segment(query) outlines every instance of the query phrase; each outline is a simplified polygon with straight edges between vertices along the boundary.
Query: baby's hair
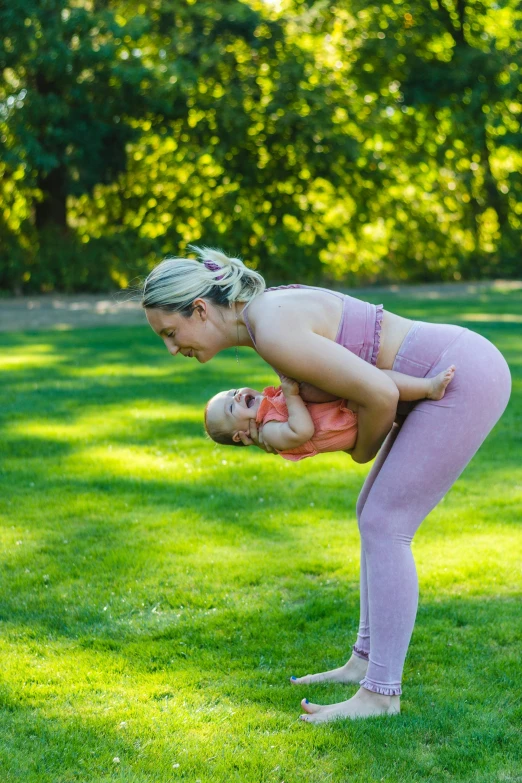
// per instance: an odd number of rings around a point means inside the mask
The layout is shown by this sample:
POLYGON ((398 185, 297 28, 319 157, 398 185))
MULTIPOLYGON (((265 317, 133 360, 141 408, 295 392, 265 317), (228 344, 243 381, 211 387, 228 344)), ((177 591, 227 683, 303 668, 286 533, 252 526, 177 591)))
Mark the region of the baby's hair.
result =
POLYGON ((214 305, 231 307, 235 301, 248 302, 265 290, 266 286, 264 279, 260 274, 245 266, 241 259, 228 257, 220 250, 190 245, 188 247, 197 253, 199 260, 174 257, 167 257, 150 272, 143 285, 142 296, 142 307, 147 308, 156 308, 171 312, 179 312, 188 318, 193 310, 192 304, 197 297, 209 299, 214 305))
POLYGON ((242 441, 238 442, 234 441, 230 432, 227 432, 216 427, 209 426, 208 415, 208 409, 214 398, 213 396, 207 403, 204 412, 204 425, 206 433, 210 439, 219 444, 233 446, 246 446, 242 441))

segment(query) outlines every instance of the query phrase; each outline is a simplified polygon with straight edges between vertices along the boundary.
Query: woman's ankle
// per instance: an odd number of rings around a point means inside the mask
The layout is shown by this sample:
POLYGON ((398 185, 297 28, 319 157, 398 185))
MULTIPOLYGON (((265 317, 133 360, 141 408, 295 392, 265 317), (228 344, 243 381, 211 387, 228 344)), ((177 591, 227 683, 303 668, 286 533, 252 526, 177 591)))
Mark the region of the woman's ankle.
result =
POLYGON ((388 695, 369 690, 362 685, 356 695, 356 696, 364 701, 380 705, 389 712, 396 713, 400 713, 400 707, 401 695, 388 695))
POLYGON ((356 644, 352 647, 352 657, 356 657, 368 663, 369 659, 369 652, 367 652, 361 647, 356 644))

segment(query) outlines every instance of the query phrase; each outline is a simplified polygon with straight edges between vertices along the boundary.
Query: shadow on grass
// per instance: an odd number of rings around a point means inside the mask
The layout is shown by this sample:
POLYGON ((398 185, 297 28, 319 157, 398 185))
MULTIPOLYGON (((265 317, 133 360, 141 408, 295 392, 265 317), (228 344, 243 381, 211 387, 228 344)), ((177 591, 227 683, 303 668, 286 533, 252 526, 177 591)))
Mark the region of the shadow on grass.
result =
MULTIPOLYGON (((168 755, 172 740, 187 745, 186 726, 211 725, 219 699, 240 713, 250 701, 248 720, 256 733, 285 731, 297 715, 299 698, 312 694, 286 685, 287 676, 330 667, 347 659, 358 616, 358 537, 353 506, 364 475, 347 460, 345 470, 323 458, 286 468, 282 461, 249 450, 217 449, 203 441, 201 422, 192 416, 216 390, 246 383, 262 387, 276 378, 253 353, 243 352, 239 366, 231 353, 205 366, 172 361, 149 331, 135 328, 0 337, 6 355, 18 351, 20 362, 6 366, 1 389, 0 508, 4 539, 4 586, 0 608, 6 646, 35 658, 27 668, 39 689, 46 680, 38 668, 40 659, 54 655, 62 670, 73 669, 83 655, 92 655, 91 669, 99 672, 94 709, 84 694, 49 685, 50 697, 4 688, 4 755, 24 783, 45 780, 165 780, 168 771, 157 759, 168 755), (150 738, 150 753, 115 731, 116 718, 124 720, 131 700, 128 682, 115 697, 110 682, 115 670, 150 685, 142 701, 157 719, 157 705, 181 694, 182 728, 173 717, 164 736, 150 738), (122 755, 140 772, 116 772, 111 758, 122 755), (337 549, 326 549, 326 535, 335 529, 343 544, 337 549), (173 684, 158 688, 156 676, 173 684), (186 460, 194 472, 188 475, 181 460, 186 460)), ((405 672, 406 710, 396 723, 328 727, 324 748, 338 779, 363 780, 367 769, 378 779, 463 779, 477 763, 486 782, 489 769, 517 769, 509 758, 517 658, 517 603, 488 593, 475 598, 423 596, 405 672), (345 736, 359 743, 355 761, 347 762, 345 736), (340 747, 328 745, 342 735, 340 747)), ((453 513, 483 486, 517 480, 520 470, 518 427, 521 400, 515 393, 504 417, 450 495, 453 513)), ((488 322, 480 331, 504 350, 514 372, 515 388, 520 384, 520 336, 513 324, 488 322)), ((210 777, 214 780, 261 780, 265 770, 261 756, 252 774, 246 750, 239 747, 233 764, 210 777)), ((208 779, 208 738, 193 740, 193 777, 208 779)), ((330 685, 316 691, 326 703, 346 699, 346 689, 330 685)), ((313 770, 322 770, 317 738, 304 752, 313 770)), ((441 302, 422 317, 456 323, 441 302)), ((245 727, 221 712, 229 733, 244 735, 245 727)), ((224 731, 217 726, 210 737, 222 753, 224 731)), ((290 740, 280 768, 287 780, 301 780, 284 773, 284 764, 295 750, 290 740)), ((517 519, 499 515, 498 529, 512 528, 517 519)), ((79 665, 77 679, 89 690, 89 675, 79 665)), ((443 528, 428 531, 431 540, 448 534, 443 528)), ((484 303, 468 305, 468 312, 482 312, 484 303)), ((292 723, 290 735, 303 742, 292 723)))
MULTIPOLYGON (((200 410, 210 394, 244 381, 261 387, 274 378, 272 372, 253 352, 243 351, 240 366, 230 351, 211 364, 200 366, 192 362, 172 361, 148 328, 131 328, 45 334, 37 333, 29 345, 26 334, 0 335, 0 342, 8 349, 43 357, 45 365, 24 367, 23 361, 7 371, 1 393, 3 438, 0 444, 2 500, 0 506, 7 527, 14 523, 33 532, 39 542, 39 564, 45 574, 53 570, 56 536, 48 522, 42 526, 42 510, 73 529, 78 556, 92 558, 94 551, 100 565, 107 561, 118 580, 138 567, 122 553, 128 550, 138 555, 144 543, 137 529, 145 514, 173 516, 177 539, 186 539, 192 547, 215 533, 230 547, 241 541, 246 545, 298 540, 295 524, 284 531, 269 516, 307 509, 313 499, 314 515, 338 514, 353 521, 355 499, 364 477, 346 460, 346 471, 331 468, 319 458, 310 465, 293 466, 281 475, 275 472, 277 459, 248 449, 246 454, 204 443, 202 423, 182 411, 192 409, 200 410), (178 459, 189 459, 203 447, 204 459, 190 479, 178 459), (65 429, 60 438, 29 430, 37 424, 65 429), (132 458, 137 456, 149 460, 132 474, 132 458), (132 453, 118 453, 112 460, 109 448, 132 449, 132 453), (113 509, 118 508, 118 522, 112 521, 113 509), (104 524, 104 514, 112 520, 109 527, 104 524), (254 470, 259 482, 254 486, 252 478, 254 470), (95 543, 91 531, 98 526, 95 543), (50 556, 41 559, 46 546, 50 556)), ((519 449, 515 421, 520 414, 520 401, 514 395, 506 414, 464 475, 481 477, 486 469, 489 484, 519 470, 519 449)), ((513 344, 507 354, 518 383, 519 371, 513 360, 518 337, 510 323, 488 324, 488 337, 497 331, 495 342, 513 344)), ((19 553, 5 564, 16 569, 19 553)), ((72 572, 80 579, 83 572, 76 564, 72 572)), ((498 525, 514 524, 508 519, 500 519, 498 525)), ((440 312, 431 308, 430 318, 440 312)))
MULTIPOLYGON (((296 687, 288 683, 289 674, 329 668, 346 660, 354 631, 347 632, 347 615, 356 613, 356 595, 337 588, 310 597, 298 583, 284 607, 271 596, 261 613, 245 611, 195 617, 159 633, 151 630, 122 638, 79 636, 77 644, 50 648, 56 674, 46 687, 47 698, 37 690, 43 675, 30 677, 23 693, 6 683, 0 687, 0 705, 3 715, 3 767, 23 782, 120 779, 163 781, 176 761, 191 781, 202 775, 219 781, 262 780, 266 762, 263 736, 282 752, 281 771, 289 781, 300 780, 291 759, 299 753, 299 773, 311 763, 321 781, 326 761, 335 768, 335 780, 368 780, 369 775, 393 781, 447 779, 465 781, 476 767, 481 781, 496 780, 500 769, 516 775, 520 742, 515 694, 518 680, 518 609, 515 601, 486 598, 423 601, 406 666, 402 716, 367 722, 344 722, 315 729, 298 724, 299 702, 304 696, 324 704, 343 701, 357 689, 336 684, 296 687), (90 684, 79 687, 72 673, 77 662, 80 673, 87 661, 90 684), (70 691, 58 692, 62 679, 71 679, 70 691), (244 732, 248 725, 248 748, 237 741, 244 732), (121 776, 114 766, 114 757, 121 759, 121 776), (222 759, 209 767, 209 759, 222 759), (354 755, 347 755, 347 742, 354 755)), ((31 645, 37 661, 48 641, 31 645)))

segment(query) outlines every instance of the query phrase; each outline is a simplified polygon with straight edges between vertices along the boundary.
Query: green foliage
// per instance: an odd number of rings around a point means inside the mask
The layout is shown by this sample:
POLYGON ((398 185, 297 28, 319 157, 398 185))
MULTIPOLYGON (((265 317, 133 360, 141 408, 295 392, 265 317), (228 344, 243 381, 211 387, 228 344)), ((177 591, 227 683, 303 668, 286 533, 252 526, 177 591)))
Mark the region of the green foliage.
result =
POLYGON ((88 292, 111 291, 138 276, 144 269, 135 260, 140 255, 152 265, 157 257, 158 246, 154 254, 154 242, 146 241, 134 231, 102 235, 94 238, 87 243, 82 243, 76 234, 51 225, 41 229, 39 252, 32 265, 27 267, 31 274, 32 285, 39 290, 48 291, 57 289, 67 292, 81 291, 88 292))
POLYGON ((392 1, 377 7, 353 0, 336 3, 261 2, 169 0, 90 3, 59 0, 17 0, 0 8, 0 27, 7 32, 0 42, 0 241, 0 288, 35 290, 121 284, 169 253, 184 254, 188 243, 200 240, 239 253, 273 280, 339 279, 348 284, 378 281, 452 279, 520 275, 522 216, 522 85, 520 74, 522 12, 515 0, 392 1), (115 247, 130 248, 123 259, 116 260, 115 247), (54 232, 59 229, 61 241, 53 246, 54 232), (50 257, 63 255, 48 269, 50 257))
POLYGON ((348 658, 358 623, 359 540, 354 503, 368 468, 338 453, 292 464, 254 449, 219 448, 204 438, 201 416, 205 400, 219 389, 245 382, 257 387, 274 381, 273 374, 252 351, 242 350, 238 366, 232 351, 203 366, 172 359, 148 327, 0 334, 0 525, 3 577, 0 599, 2 674, 0 689, 0 765, 3 783, 168 783, 179 780, 195 783, 381 783, 494 783, 520 778, 520 531, 522 474, 519 437, 522 414, 522 292, 493 292, 469 299, 407 300, 388 295, 385 308, 405 316, 477 327, 503 351, 513 371, 514 389, 508 410, 457 483, 416 534, 414 546, 420 581, 419 611, 404 673, 401 716, 313 727, 297 721, 302 697, 326 704, 351 697, 357 686, 292 687, 288 677, 337 666, 348 658))

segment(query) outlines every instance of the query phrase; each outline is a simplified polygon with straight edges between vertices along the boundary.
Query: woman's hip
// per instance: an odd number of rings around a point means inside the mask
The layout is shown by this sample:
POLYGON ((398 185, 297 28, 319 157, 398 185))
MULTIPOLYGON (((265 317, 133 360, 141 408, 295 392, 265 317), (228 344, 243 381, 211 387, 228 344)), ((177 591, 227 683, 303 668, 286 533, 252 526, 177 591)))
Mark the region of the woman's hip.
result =
POLYGON ((486 406, 493 417, 499 417, 507 405, 511 390, 511 376, 506 360, 495 345, 478 333, 456 325, 438 324, 415 321, 400 347, 393 365, 393 370, 417 377, 432 377, 453 363, 456 367, 455 376, 448 388, 445 396, 439 404, 446 406, 462 403, 473 406, 477 411, 482 406, 486 406))
POLYGON ((446 324, 434 324, 422 321, 414 321, 397 352, 392 369, 396 371, 417 377, 426 377, 449 347, 469 330, 456 325, 446 324))

